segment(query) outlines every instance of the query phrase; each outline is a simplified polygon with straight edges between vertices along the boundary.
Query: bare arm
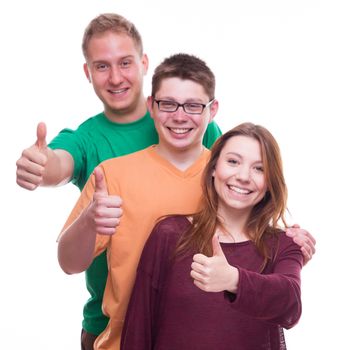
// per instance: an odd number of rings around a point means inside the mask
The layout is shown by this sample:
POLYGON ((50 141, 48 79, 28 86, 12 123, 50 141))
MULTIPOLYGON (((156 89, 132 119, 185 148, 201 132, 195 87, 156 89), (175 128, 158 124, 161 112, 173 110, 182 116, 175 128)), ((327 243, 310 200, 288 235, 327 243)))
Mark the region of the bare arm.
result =
POLYGON ((40 186, 57 186, 69 182, 73 174, 74 166, 74 160, 70 153, 64 150, 53 150, 47 147, 46 138, 46 125, 43 123, 39 123, 37 127, 37 140, 34 145, 24 150, 23 151, 21 156, 16 163, 17 168, 16 175, 16 181, 19 186, 29 190, 33 190, 40 186))
POLYGON ((58 260, 62 270, 68 274, 80 273, 88 268, 93 260, 96 237, 95 225, 92 224, 91 219, 91 213, 93 202, 91 203, 70 226, 63 231, 59 239, 58 246, 58 260))
POLYGON ((94 187, 94 192, 92 200, 74 221, 66 228, 65 228, 60 236, 58 244, 58 257, 59 263, 63 271, 69 274, 78 273, 86 270, 90 265, 94 257, 95 245, 96 237, 97 233, 104 235, 114 235, 122 214, 120 197, 116 196, 110 196, 108 193, 102 170, 99 166, 94 172, 96 185, 94 186, 91 177, 83 191, 81 196, 84 196, 88 186, 94 187))

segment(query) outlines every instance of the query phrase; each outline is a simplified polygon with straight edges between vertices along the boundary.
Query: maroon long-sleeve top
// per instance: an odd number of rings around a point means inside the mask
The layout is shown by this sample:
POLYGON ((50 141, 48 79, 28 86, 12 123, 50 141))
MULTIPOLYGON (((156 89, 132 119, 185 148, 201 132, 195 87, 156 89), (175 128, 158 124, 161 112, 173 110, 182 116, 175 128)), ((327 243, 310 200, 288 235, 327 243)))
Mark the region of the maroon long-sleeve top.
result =
POLYGON ((229 263, 239 269, 238 291, 235 295, 225 292, 212 293, 202 291, 194 285, 190 273, 193 254, 189 254, 184 257, 173 259, 173 253, 180 235, 188 229, 190 222, 184 217, 170 217, 158 222, 146 244, 139 264, 136 281, 129 305, 122 336, 122 350, 229 350, 233 349, 244 350, 275 350, 286 349, 282 327, 289 328, 296 324, 301 314, 300 275, 303 259, 300 248, 282 232, 277 239, 268 241, 272 250, 275 250, 275 258, 269 262, 262 273, 258 272, 263 261, 252 242, 248 241, 239 243, 220 243, 229 263))

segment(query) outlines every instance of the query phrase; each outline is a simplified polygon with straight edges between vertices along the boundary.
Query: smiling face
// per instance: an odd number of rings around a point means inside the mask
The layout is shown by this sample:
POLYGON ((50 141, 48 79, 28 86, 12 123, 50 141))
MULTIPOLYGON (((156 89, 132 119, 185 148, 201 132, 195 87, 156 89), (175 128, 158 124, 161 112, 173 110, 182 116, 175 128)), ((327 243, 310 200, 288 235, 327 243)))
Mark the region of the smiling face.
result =
POLYGON ((267 188, 264 172, 260 144, 255 138, 239 135, 228 139, 220 154, 213 172, 214 182, 214 186, 218 196, 218 214, 221 215, 232 212, 232 210, 239 210, 249 214, 251 210, 265 195, 267 188))
MULTIPOLYGON (((157 131, 159 135, 159 150, 168 152, 173 151, 178 152, 202 147, 202 140, 208 124, 212 119, 216 113, 218 106, 217 101, 213 101, 211 105, 205 108, 201 114, 187 114, 181 106, 174 112, 164 112, 160 111, 158 106, 151 96, 148 99, 148 107, 154 120, 157 131)), ((171 77, 162 80, 159 90, 155 92, 154 99, 158 100, 173 101, 181 104, 186 103, 198 103, 206 105, 210 100, 203 87, 199 84, 193 81, 171 77)))
POLYGON ((97 95, 103 103, 106 116, 113 121, 124 123, 131 122, 140 118, 146 113, 146 105, 142 90, 143 86, 143 78, 147 71, 148 67, 148 60, 146 55, 140 55, 139 51, 135 46, 134 40, 125 34, 108 31, 103 33, 94 35, 89 41, 87 49, 87 62, 84 66, 84 70, 87 77, 92 84, 97 95))

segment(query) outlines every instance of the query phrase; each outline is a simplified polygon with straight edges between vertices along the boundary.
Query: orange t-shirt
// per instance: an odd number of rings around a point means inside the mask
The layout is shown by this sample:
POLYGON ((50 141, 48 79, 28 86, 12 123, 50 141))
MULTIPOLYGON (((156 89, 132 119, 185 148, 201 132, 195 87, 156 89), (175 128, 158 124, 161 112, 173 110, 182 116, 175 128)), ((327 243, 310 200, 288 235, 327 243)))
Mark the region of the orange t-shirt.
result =
MULTIPOLYGON (((155 147, 153 146, 129 155, 108 160, 101 164, 109 194, 121 196, 122 202, 123 216, 114 236, 97 235, 95 249, 96 256, 107 248, 108 274, 102 307, 103 311, 110 320, 105 330, 98 338, 95 343, 95 349, 102 350, 119 350, 121 334, 128 303, 134 282, 138 263, 143 247, 157 219, 162 216, 172 214, 187 214, 195 212, 198 208, 199 201, 202 193, 201 186, 201 178, 203 170, 209 158, 210 151, 205 149, 195 163, 184 171, 180 170, 156 153, 155 147)), ((92 175, 86 184, 77 203, 69 217, 65 227, 71 224, 91 201, 94 193, 94 178, 92 175)))

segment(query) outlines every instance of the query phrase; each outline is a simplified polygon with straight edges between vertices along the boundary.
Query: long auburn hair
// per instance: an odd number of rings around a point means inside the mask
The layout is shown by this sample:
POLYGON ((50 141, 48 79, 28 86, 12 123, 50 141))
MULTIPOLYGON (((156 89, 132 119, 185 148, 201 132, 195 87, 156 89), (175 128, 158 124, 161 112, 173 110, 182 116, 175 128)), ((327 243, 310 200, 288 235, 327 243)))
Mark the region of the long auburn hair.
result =
POLYGON ((222 222, 218 214, 218 196, 214 186, 213 175, 212 175, 221 152, 228 140, 233 137, 240 135, 250 137, 258 141, 260 145, 265 179, 267 186, 267 190, 263 199, 253 207, 247 221, 245 231, 249 238, 256 246, 264 261, 262 265, 261 270, 265 267, 268 260, 272 258, 271 253, 268 248, 265 239, 269 236, 276 236, 281 231, 278 225, 281 220, 285 228, 286 226, 285 216, 287 197, 287 189, 283 173, 281 156, 279 147, 275 139, 267 129, 261 126, 250 123, 243 123, 223 134, 214 144, 211 151, 211 156, 204 170, 202 181, 203 194, 199 211, 191 215, 192 219, 192 224, 190 228, 179 240, 175 253, 177 255, 181 255, 189 251, 195 251, 210 256, 213 254, 211 241, 213 236, 218 228, 224 229, 222 222))

